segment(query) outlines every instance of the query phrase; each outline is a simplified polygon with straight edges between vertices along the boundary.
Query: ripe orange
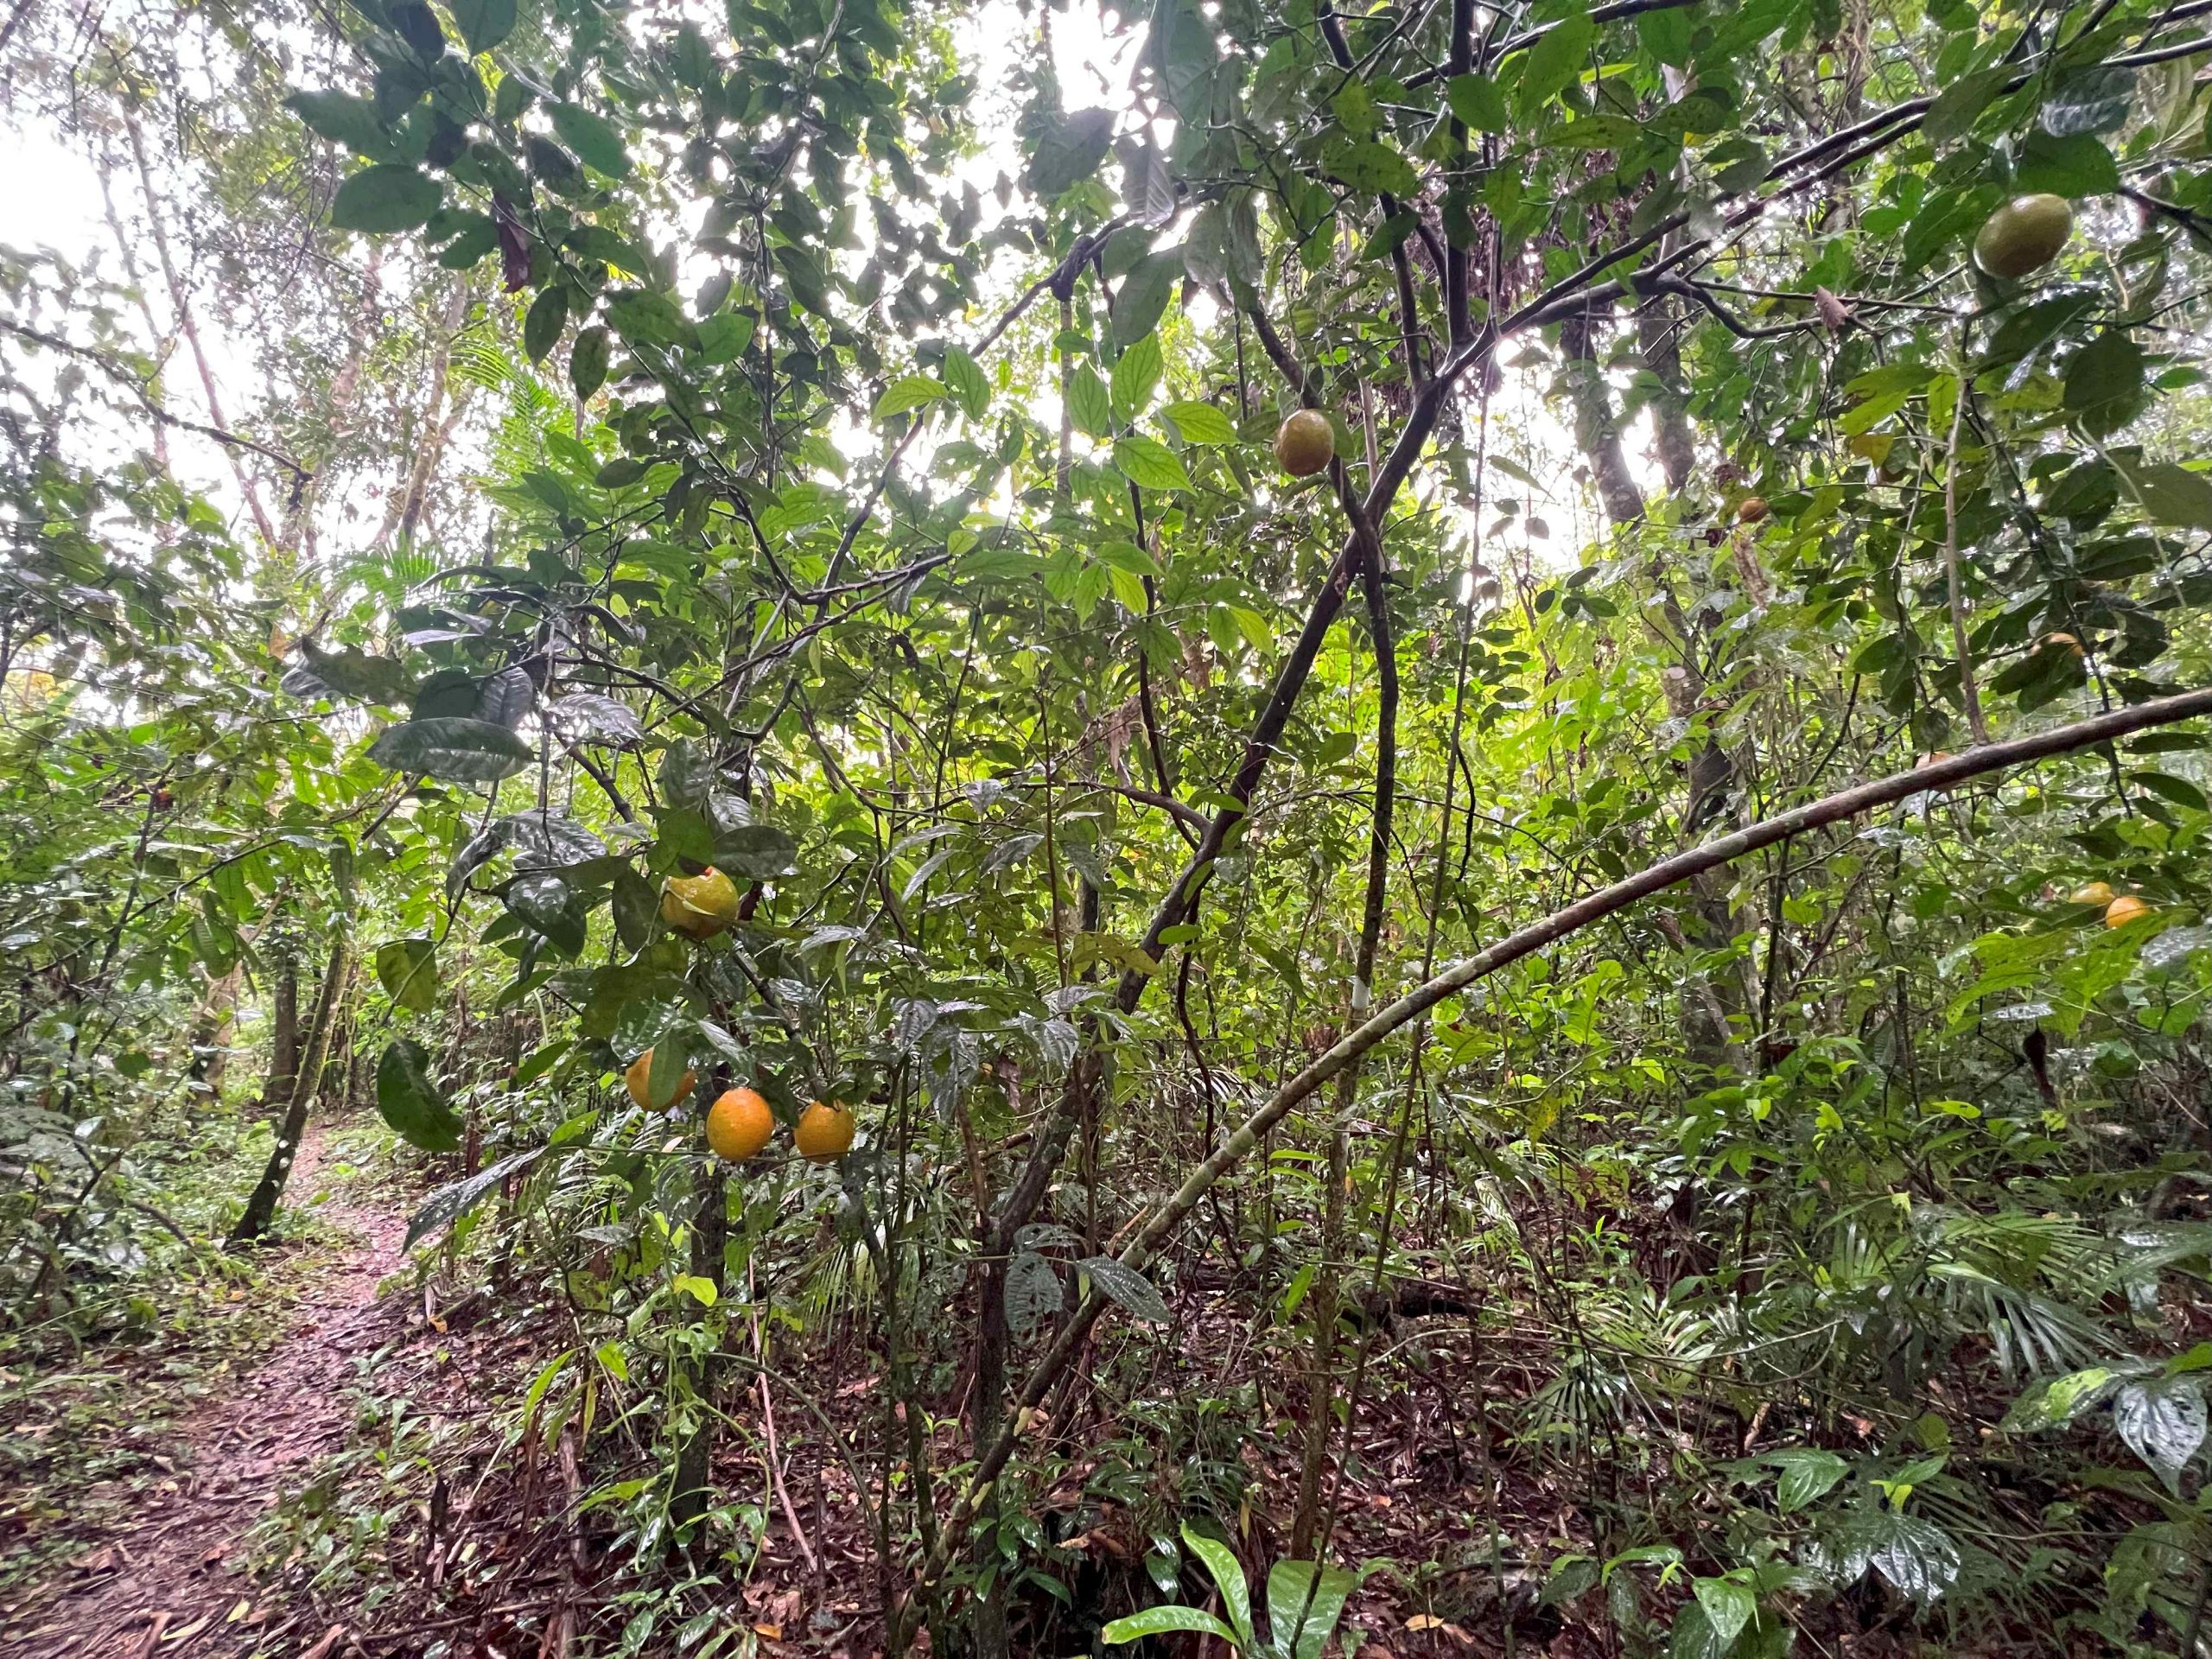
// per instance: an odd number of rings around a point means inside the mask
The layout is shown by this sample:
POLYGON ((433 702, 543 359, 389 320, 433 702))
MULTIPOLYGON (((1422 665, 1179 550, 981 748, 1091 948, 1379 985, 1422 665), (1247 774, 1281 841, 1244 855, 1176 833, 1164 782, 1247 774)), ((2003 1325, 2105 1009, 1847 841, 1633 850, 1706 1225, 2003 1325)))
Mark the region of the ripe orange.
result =
POLYGON ((817 1101, 810 1104, 800 1116, 794 1131, 794 1143, 798 1151, 810 1161, 827 1163, 842 1157, 852 1146, 855 1126, 855 1116, 841 1103, 817 1101))
POLYGON ((2104 925, 2108 928, 2119 928, 2139 917, 2149 913, 2152 908, 2145 900, 2133 894, 2121 894, 2112 900, 2105 913, 2104 925))
POLYGON ((1302 409, 1293 413, 1280 427, 1274 445, 1280 465, 1293 476, 1306 477, 1324 470, 1335 454, 1334 432, 1326 416, 1315 410, 1302 409))
POLYGON ((2107 906, 2114 901, 2114 892, 2108 883, 2101 880, 2086 883, 2073 892, 2068 901, 2075 905, 2107 906))
POLYGON ((741 899, 731 879, 710 867, 696 877, 671 876, 664 886, 661 905, 662 918, 670 926, 696 939, 708 939, 728 928, 736 918, 741 899))
POLYGON ((771 1139, 775 1127, 772 1115, 766 1099, 751 1087, 739 1086, 723 1092, 714 1103, 707 1118, 706 1135, 710 1147, 720 1157, 733 1161, 743 1161, 758 1154, 771 1139))
MULTIPOLYGON (((642 1109, 652 1109, 648 1090, 653 1050, 648 1048, 632 1063, 623 1074, 626 1086, 632 1100, 642 1109)), ((691 1092, 696 1082, 696 1072, 688 1068, 671 1102, 681 1099, 691 1092)))

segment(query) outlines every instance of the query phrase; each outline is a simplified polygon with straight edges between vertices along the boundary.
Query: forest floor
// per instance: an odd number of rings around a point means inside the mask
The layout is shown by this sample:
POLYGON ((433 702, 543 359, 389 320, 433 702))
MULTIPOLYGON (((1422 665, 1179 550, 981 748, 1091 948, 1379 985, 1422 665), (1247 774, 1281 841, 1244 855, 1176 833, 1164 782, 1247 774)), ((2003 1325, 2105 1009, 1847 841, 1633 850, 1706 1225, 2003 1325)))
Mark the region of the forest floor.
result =
MULTIPOLYGON (((137 1376, 127 1355, 84 1382, 91 1412, 133 1441, 120 1473, 48 1501, 49 1526, 32 1525, 45 1566, 0 1593, 0 1655, 86 1659, 289 1654, 322 1656, 338 1650, 344 1633, 306 1598, 274 1598, 247 1573, 247 1535, 259 1516, 311 1463, 343 1446, 353 1421, 352 1389, 358 1363, 404 1327, 404 1303, 378 1297, 379 1282, 402 1267, 404 1219, 398 1201, 375 1194, 336 1147, 340 1129, 311 1125, 289 1180, 289 1202, 314 1205, 310 1238, 267 1270, 296 1291, 287 1325, 270 1332, 233 1333, 232 1349, 248 1353, 268 1344, 259 1363, 223 1364, 200 1398, 168 1421, 130 1424, 143 1389, 150 1416, 160 1417, 163 1369, 141 1357, 137 1376)), ((72 1439, 56 1415, 16 1428, 16 1432, 72 1439)), ((61 1457, 79 1470, 101 1465, 73 1445, 61 1457)), ((251 1289, 232 1303, 242 1319, 262 1293, 251 1289)))

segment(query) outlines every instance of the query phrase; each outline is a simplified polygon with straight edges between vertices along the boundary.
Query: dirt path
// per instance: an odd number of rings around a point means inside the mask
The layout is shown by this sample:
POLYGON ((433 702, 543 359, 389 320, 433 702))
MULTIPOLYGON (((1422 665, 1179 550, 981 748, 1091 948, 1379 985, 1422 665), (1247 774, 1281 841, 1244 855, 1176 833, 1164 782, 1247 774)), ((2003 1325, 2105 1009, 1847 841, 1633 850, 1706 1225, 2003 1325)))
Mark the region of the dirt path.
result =
MULTIPOLYGON (((395 1305, 376 1301, 378 1281, 401 1266, 404 1218, 392 1210, 350 1203, 340 1194, 319 1207, 319 1214, 357 1238, 319 1281, 315 1294, 299 1303, 295 1325, 257 1370, 223 1396, 207 1400, 179 1422, 168 1451, 181 1470, 174 1487, 142 1504, 131 1525, 92 1540, 76 1560, 72 1581, 19 1614, 16 1628, 0 1632, 0 1655, 58 1659, 224 1659, 263 1650, 289 1655, 327 1652, 307 1614, 278 1606, 240 1570, 243 1537, 297 1467, 343 1445, 356 1357, 380 1344, 396 1319, 395 1305)), ((312 1195, 329 1154, 324 1129, 310 1125, 289 1182, 291 1197, 312 1195)))

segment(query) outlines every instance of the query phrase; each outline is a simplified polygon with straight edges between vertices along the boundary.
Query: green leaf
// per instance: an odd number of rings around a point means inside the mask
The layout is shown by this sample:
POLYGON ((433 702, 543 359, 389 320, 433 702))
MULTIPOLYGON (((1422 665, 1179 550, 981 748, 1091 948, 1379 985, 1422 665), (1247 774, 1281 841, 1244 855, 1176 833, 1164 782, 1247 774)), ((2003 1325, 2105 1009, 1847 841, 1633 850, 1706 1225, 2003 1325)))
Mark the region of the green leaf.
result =
POLYGON ((672 1288, 679 1294, 687 1295, 704 1307, 713 1308, 718 1301, 720 1291, 711 1280, 701 1275, 678 1274, 672 1280, 672 1288))
POLYGON ((312 131, 353 153, 368 157, 382 157, 389 153, 393 141, 371 102, 337 91, 308 91, 292 93, 284 101, 312 131))
POLYGON ((1086 364, 1076 366, 1070 374, 1068 396, 1071 422, 1077 429, 1090 437, 1103 439, 1112 432, 1111 403, 1106 385, 1086 364))
POLYGON ((2106 435, 2132 421, 2143 400, 2145 374, 2144 354, 2124 330, 2110 328, 2076 352, 2067 365, 2063 385, 2063 406, 2094 435, 2106 435))
POLYGON ((893 381, 877 399, 872 412, 871 419, 877 423, 948 397, 948 390, 944 384, 928 375, 911 374, 893 381))
POLYGON ((1113 411, 1122 422, 1131 421, 1144 410, 1164 371, 1163 359, 1157 333, 1147 334, 1128 346, 1112 369, 1110 385, 1113 411))
POLYGON ((379 1061, 377 1077, 377 1098, 379 1113, 395 1131, 414 1146, 429 1152, 448 1152, 458 1147, 462 1127, 430 1076, 428 1054, 419 1043, 403 1038, 389 1043, 379 1061))
POLYGON ((610 178, 620 179, 628 175, 631 165, 619 128, 597 113, 569 101, 553 104, 549 112, 556 134, 585 163, 610 178))
POLYGON ((1241 1646, 1237 1632, 1215 1616, 1198 1609, 1179 1605, 1160 1605, 1109 1621, 1100 1629, 1100 1638, 1109 1644, 1122 1644, 1150 1636, 1176 1632, 1194 1631, 1211 1635, 1233 1646, 1241 1646))
POLYGON ((604 383, 609 364, 610 338, 607 328, 596 325, 580 333, 570 352, 569 373, 572 389, 579 399, 588 400, 604 383))
POLYGON ((728 363, 740 356, 750 343, 756 330, 756 320, 750 313, 720 311, 698 323, 697 333, 701 344, 700 361, 710 366, 728 363))
POLYGON ((1635 17, 1639 43, 1660 62, 1678 68, 1689 67, 1695 21, 1688 8, 1678 7, 1644 11, 1635 17))
POLYGON ((503 42, 512 32, 517 22, 517 0, 449 0, 448 10, 472 54, 481 54, 503 42))
POLYGON ((526 353, 532 363, 542 360, 558 341, 566 323, 569 302, 565 289, 550 285, 539 293, 529 308, 524 320, 524 339, 526 353))
POLYGON ((1781 1471, 1777 1491, 1777 1508, 1782 1514, 1789 1515, 1821 1497, 1843 1478, 1849 1465, 1834 1452, 1812 1448, 1797 1448, 1770 1454, 1770 1459, 1781 1471))
POLYGON ((728 876, 767 881, 792 874, 798 870, 796 842, 789 833, 771 824, 754 823, 717 828, 714 838, 714 864, 728 876))
POLYGON ((2121 1388, 2113 1402, 2113 1421, 2124 1440, 2178 1497, 2182 1472, 2205 1441, 2209 1422, 2202 1382, 2195 1376, 2179 1376, 2131 1382, 2121 1388))
POLYGON ((1127 348, 1154 331, 1183 276, 1184 262, 1180 247, 1146 257, 1124 277, 1112 301, 1112 333, 1116 343, 1127 348))
POLYGON ((2120 174, 2113 156, 2101 141, 2086 131, 2060 136, 2041 131, 2031 134, 2023 144, 2015 168, 2015 181, 2022 190, 2076 197, 2108 194, 2120 188, 2120 174))
POLYGON ((1533 118, 1541 107, 1579 79, 1597 33, 1586 8, 1573 12, 1548 30, 1521 60, 1514 99, 1516 111, 1523 121, 1533 118))
POLYGON ((1694 1598, 1723 1645, 1732 1643, 1742 1630, 1758 1616, 1758 1599, 1751 1587, 1732 1580, 1699 1578, 1693 1582, 1694 1598))
POLYGON ((441 1187, 432 1192, 410 1217, 402 1250, 411 1249, 420 1240, 454 1223, 473 1210, 482 1198, 543 1156, 546 1147, 535 1147, 509 1155, 463 1179, 441 1187))
POLYGON ((2152 523, 2180 528, 2212 531, 2212 477, 2170 463, 2148 463, 2114 454, 2111 458, 2113 466, 2128 480, 2145 517, 2152 523))
POLYGON ((1116 466, 1132 481, 1142 488, 1159 490, 1189 489, 1193 486, 1180 459, 1159 441, 1135 434, 1116 441, 1113 451, 1116 466))
POLYGON ((1507 130, 1510 121, 1503 97, 1496 82, 1484 76, 1464 74, 1453 77, 1446 85, 1446 95, 1452 111, 1470 129, 1478 132, 1501 134, 1507 130))
POLYGON ((378 948, 373 964, 379 982, 396 1005, 416 1013, 428 1013, 435 1008, 440 991, 435 942, 428 938, 411 938, 390 942, 378 948))
POLYGON ((1087 109, 1069 113, 1039 141, 1027 168, 1027 183, 1039 196, 1049 200, 1095 174, 1109 149, 1116 115, 1109 109, 1087 109))
POLYGON ((312 640, 302 641, 302 665, 285 677, 283 689, 296 696, 313 696, 321 690, 338 696, 390 706, 406 702, 416 691, 416 681, 404 664, 396 659, 372 655, 349 647, 326 652, 312 640))
POLYGON ((463 717, 439 717, 410 721, 390 727, 378 734, 368 751, 370 759, 394 772, 424 774, 448 782, 492 783, 520 772, 536 758, 531 745, 512 730, 492 722, 463 717))
POLYGON ((1230 444, 1236 442, 1236 429, 1227 415, 1208 403, 1181 401, 1168 404, 1163 411, 1185 442, 1198 445, 1230 444))
POLYGON ((1336 1629, 1350 1594, 1358 1586, 1358 1575, 1341 1567, 1319 1567, 1313 1562, 1286 1560, 1275 1563, 1267 1579, 1267 1595, 1271 1640, 1275 1651, 1287 1659, 1317 1659, 1336 1629))
POLYGON ((957 346, 947 349, 943 367, 944 381, 970 420, 979 420, 988 410, 991 391, 981 366, 967 352, 957 346))
POLYGON ((1248 1650, 1253 1646, 1254 1634, 1249 1597, 1241 1563, 1225 1543, 1196 1529, 1186 1520, 1179 1529, 1184 1543, 1199 1558, 1213 1579, 1228 1613, 1237 1645, 1248 1650))
POLYGON ((437 181, 413 168, 392 163, 378 163, 353 175, 340 187, 332 204, 331 222, 334 227, 371 234, 388 234, 416 228, 425 223, 440 206, 443 193, 437 181))

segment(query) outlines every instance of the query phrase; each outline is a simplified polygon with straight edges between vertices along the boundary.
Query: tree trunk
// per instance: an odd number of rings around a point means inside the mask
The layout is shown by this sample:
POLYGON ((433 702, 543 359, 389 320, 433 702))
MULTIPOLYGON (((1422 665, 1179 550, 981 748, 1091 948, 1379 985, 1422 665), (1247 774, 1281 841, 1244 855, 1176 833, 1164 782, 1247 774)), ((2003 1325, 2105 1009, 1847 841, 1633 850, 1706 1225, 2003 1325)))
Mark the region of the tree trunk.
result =
POLYGON ((289 956, 284 958, 275 988, 270 1053, 268 1075, 263 1092, 264 1105, 289 1104, 293 1096, 298 1072, 298 964, 289 956))
MULTIPOLYGON (((672 1542, 704 1513, 712 1495, 711 1465, 720 1367, 715 1355, 709 1354, 701 1360, 693 1382, 697 1402, 698 1421, 678 1448, 670 1506, 672 1542)), ((690 1273, 713 1282, 718 1294, 724 1289, 728 1218, 726 1183, 723 1167, 717 1159, 700 1185, 693 1218, 690 1273)))
POLYGON ((221 976, 211 977, 192 1024, 189 1039, 188 1078, 200 1091, 219 1096, 226 1071, 236 1006, 243 976, 243 968, 235 964, 221 976))
POLYGON ((342 932, 334 944, 308 1039, 291 1088, 289 1103, 267 1166, 227 1242, 232 1248, 260 1239, 275 1218, 299 1146, 328 1051, 338 1008, 346 999, 352 962, 349 940, 342 932))
MULTIPOLYGON (((1591 313, 1572 315, 1561 326, 1561 345, 1567 359, 1565 380, 1574 412, 1578 442, 1592 467, 1606 517, 1618 529, 1635 526, 1645 518, 1645 499, 1627 463, 1611 391, 1595 357, 1591 313)), ((1655 553, 1647 569, 1666 623, 1661 639, 1677 658, 1661 675, 1670 715, 1688 723, 1707 715, 1707 685, 1698 661, 1694 637, 1663 564, 1655 553)), ((1740 1069, 1729 1019, 1741 1009, 1737 976, 1694 974, 1685 988, 1685 1024, 1691 1060, 1716 1071, 1740 1069)), ((1734 780, 1732 765, 1716 737, 1710 735, 1691 758, 1683 836, 1691 841, 1726 810, 1734 780)), ((1700 951, 1725 949, 1735 936, 1726 871, 1714 870, 1692 880, 1688 944, 1700 951)), ((1666 407, 1655 409, 1662 467, 1673 481, 1678 467, 1686 480, 1695 456, 1680 399, 1662 396, 1666 407)), ((1661 353, 1663 365, 1673 356, 1670 346, 1661 353)), ((1647 362, 1656 346, 1646 340, 1647 362)))

